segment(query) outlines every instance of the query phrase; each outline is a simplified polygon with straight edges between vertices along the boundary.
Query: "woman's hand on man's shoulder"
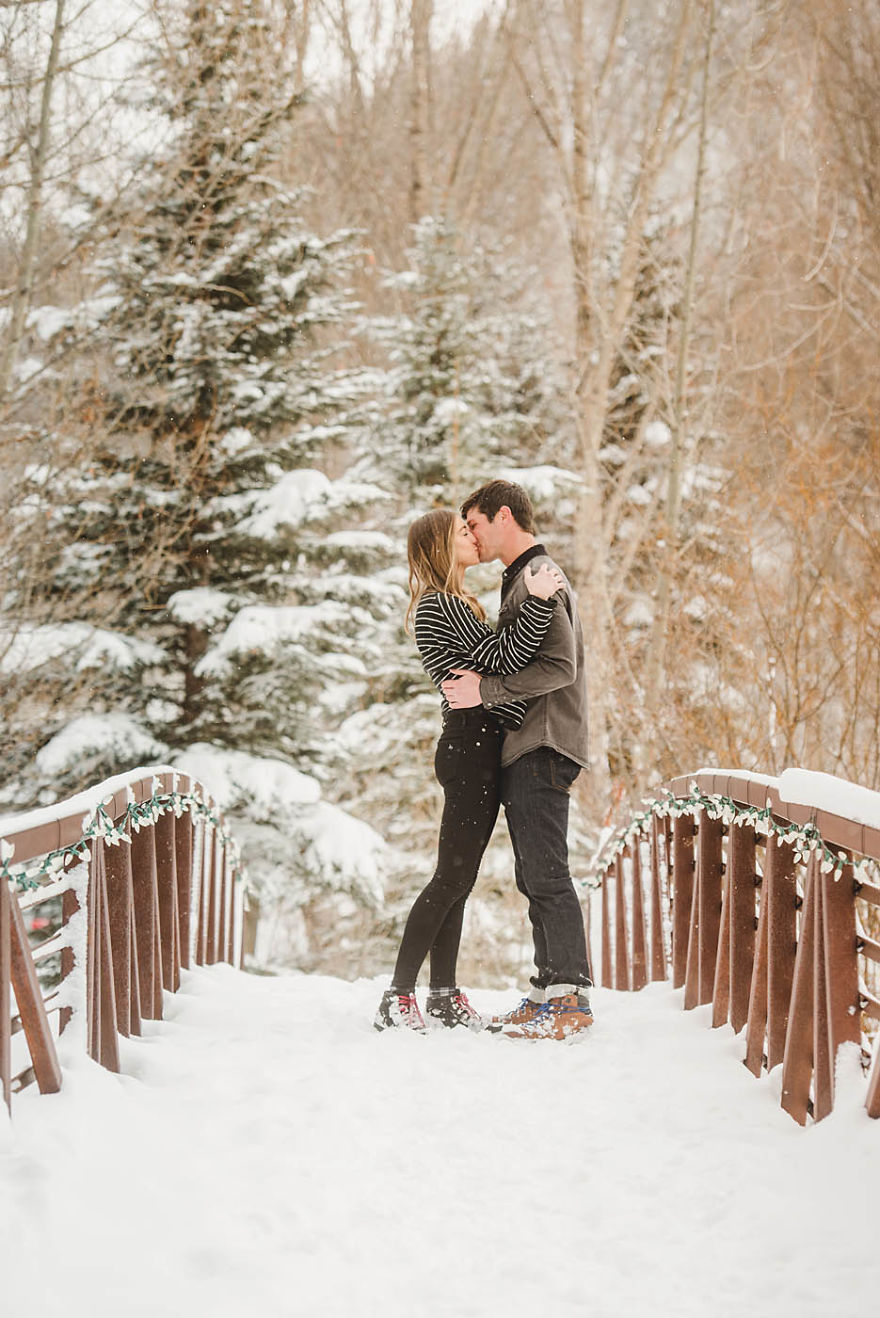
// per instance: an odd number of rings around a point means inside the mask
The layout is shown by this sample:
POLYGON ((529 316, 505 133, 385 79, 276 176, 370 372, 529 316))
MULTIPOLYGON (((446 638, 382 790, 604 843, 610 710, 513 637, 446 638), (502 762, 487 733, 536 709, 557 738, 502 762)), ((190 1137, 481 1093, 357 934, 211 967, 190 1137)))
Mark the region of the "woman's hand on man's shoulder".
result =
POLYGON ((538 569, 533 572, 530 566, 526 566, 524 574, 525 584, 529 594, 546 601, 565 586, 564 580, 560 572, 552 564, 544 562, 538 569))

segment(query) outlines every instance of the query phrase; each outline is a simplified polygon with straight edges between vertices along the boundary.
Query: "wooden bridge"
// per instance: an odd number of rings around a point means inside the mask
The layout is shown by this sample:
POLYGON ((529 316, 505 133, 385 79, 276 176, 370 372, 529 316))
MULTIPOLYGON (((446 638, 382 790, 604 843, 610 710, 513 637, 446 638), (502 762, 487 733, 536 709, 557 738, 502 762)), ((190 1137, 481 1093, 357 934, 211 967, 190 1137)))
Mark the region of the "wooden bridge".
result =
MULTIPOLYGON (((787 801, 778 781, 745 774, 702 773, 667 783, 637 816, 606 840, 595 866, 602 893, 601 984, 635 992, 652 980, 668 979, 684 990, 684 1009, 711 1002, 713 1024, 744 1032, 744 1063, 756 1075, 782 1064, 782 1106, 800 1123, 823 1118, 833 1108, 835 1059, 842 1044, 861 1046, 869 1116, 880 1117, 880 1048, 873 1045, 880 1011, 877 991, 880 830, 848 815, 787 801)), ((111 779, 69 802, 8 821, 0 850, 0 1075, 5 1102, 34 1081, 43 1092, 57 1091, 63 1083, 56 1039, 75 1020, 89 1055, 109 1070, 119 1070, 119 1036, 137 1035, 144 1019, 161 1019, 163 991, 176 992, 182 968, 225 961, 237 965, 241 959, 243 876, 236 846, 218 805, 202 785, 166 765, 111 779)))
POLYGON ((109 1070, 120 1070, 118 1036, 140 1035, 142 1020, 162 1018, 163 990, 178 991, 181 967, 239 960, 242 922, 242 873, 237 848, 217 803, 199 782, 164 765, 117 777, 59 805, 16 818, 0 840, 0 1080, 7 1105, 14 1093, 35 1082, 42 1092, 56 1092, 64 1083, 55 1042, 78 1012, 88 1054, 109 1070), (25 1055, 13 1062, 13 1049, 23 1042, 25 1055), (42 927, 52 930, 45 938, 33 933, 42 927))
MULTIPOLYGON (((602 984, 637 992, 651 980, 671 978, 674 986, 684 988, 684 1009, 711 1002, 713 1027, 730 1022, 735 1032, 745 1031, 744 1063, 756 1075, 782 1064, 782 1107, 800 1124, 829 1115, 834 1103, 834 1066, 841 1044, 859 1044, 869 1079, 865 1102, 870 1117, 880 1117, 880 1048, 872 1048, 880 1015, 875 968, 880 965, 878 859, 880 855, 880 828, 812 805, 786 801, 778 781, 754 775, 705 772, 677 779, 658 791, 644 812, 606 842, 597 864, 602 883, 602 984)), ((864 792, 876 811, 880 797, 864 792)))

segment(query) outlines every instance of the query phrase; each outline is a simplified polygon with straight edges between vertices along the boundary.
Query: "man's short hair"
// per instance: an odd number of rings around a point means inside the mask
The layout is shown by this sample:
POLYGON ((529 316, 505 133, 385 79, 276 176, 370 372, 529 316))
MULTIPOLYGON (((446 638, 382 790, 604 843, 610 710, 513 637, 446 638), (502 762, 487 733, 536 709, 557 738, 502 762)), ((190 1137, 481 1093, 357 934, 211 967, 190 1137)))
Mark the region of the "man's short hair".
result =
POLYGON ((498 479, 486 483, 468 496, 461 505, 461 515, 466 519, 469 511, 474 507, 485 516, 492 522, 502 506, 508 507, 519 527, 527 533, 536 534, 533 508, 530 497, 522 487, 515 483, 498 479))

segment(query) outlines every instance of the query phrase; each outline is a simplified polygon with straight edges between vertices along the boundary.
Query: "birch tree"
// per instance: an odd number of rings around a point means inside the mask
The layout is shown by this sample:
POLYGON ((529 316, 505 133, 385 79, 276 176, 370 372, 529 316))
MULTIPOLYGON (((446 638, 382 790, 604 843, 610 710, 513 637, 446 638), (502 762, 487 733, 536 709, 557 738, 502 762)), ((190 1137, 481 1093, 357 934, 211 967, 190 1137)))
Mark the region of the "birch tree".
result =
MULTIPOLYGON (((682 473, 687 415, 688 366, 691 347, 690 337, 695 289, 708 129, 709 96, 716 17, 714 0, 706 0, 705 31, 694 186, 689 227, 688 249, 670 414, 670 450, 663 524, 664 554, 656 585, 656 603, 650 637, 645 675, 645 700, 649 731, 655 730, 660 691, 663 686, 673 577, 679 545, 682 473)), ((646 747, 649 761, 656 757, 656 738, 650 738, 646 747)))
MULTIPOLYGON (((40 89, 37 122, 24 130, 22 146, 26 155, 25 212, 24 237, 15 268, 14 282, 8 299, 7 324, 0 351, 0 401, 5 400, 22 339, 27 313, 30 307, 42 209, 45 177, 52 119, 52 107, 64 30, 65 0, 54 0, 54 9, 48 50, 41 75, 35 80, 40 89)), ((17 154, 13 145, 11 154, 17 154)), ((14 76, 10 70, 6 77, 14 76)))
POLYGON ((517 4, 512 38, 517 75, 555 164, 568 241, 574 352, 571 389, 578 430, 583 488, 577 526, 577 573, 590 655, 594 766, 592 790, 597 806, 610 798, 609 734, 613 721, 613 631, 609 547, 615 530, 607 522, 600 455, 609 407, 609 389, 634 303, 648 220, 657 198, 663 172, 693 124, 693 83, 699 63, 693 46, 697 7, 688 0, 673 6, 643 7, 619 0, 599 18, 585 0, 567 0, 560 4, 517 4), (648 46, 653 53, 649 63, 643 59, 648 46))
POLYGON ((118 13, 101 8, 92 0, 71 5, 69 0, 12 0, 0 9, 0 80, 4 94, 0 116, 0 160, 3 170, 0 192, 5 203, 3 217, 9 274, 1 296, 5 313, 0 341, 0 404, 9 405, 18 361, 26 347, 28 314, 38 300, 37 287, 49 268, 57 275, 69 257, 70 237, 51 224, 74 179, 90 170, 100 170, 107 155, 119 141, 110 109, 125 65, 125 56, 113 67, 121 44, 143 20, 140 12, 118 13))

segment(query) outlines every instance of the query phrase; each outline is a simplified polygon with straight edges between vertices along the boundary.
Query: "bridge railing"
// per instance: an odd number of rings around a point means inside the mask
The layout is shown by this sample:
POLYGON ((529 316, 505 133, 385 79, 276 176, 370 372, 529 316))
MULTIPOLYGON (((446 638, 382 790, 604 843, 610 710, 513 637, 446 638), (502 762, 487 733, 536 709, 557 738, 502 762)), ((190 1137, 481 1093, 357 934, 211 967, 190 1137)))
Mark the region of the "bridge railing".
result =
POLYGON ((241 946, 242 872, 237 849, 217 804, 200 783, 166 765, 135 770, 49 808, 0 822, 0 1089, 8 1107, 14 1094, 35 1081, 42 1092, 57 1092, 63 1081, 57 1040, 75 1022, 90 1056, 112 1071, 120 1070, 119 1036, 139 1035, 143 1019, 162 1019, 163 991, 177 992, 182 968, 222 961, 238 964, 241 946))
MULTIPOLYGON (((778 780, 752 775, 703 772, 676 779, 659 790, 644 812, 606 840, 595 863, 602 885, 602 984, 637 991, 653 980, 667 980, 684 989, 684 1009, 711 1003, 714 1028, 729 1022, 737 1033, 745 1029, 745 1065, 756 1075, 782 1065, 782 1107, 799 1123, 824 1118, 833 1108, 836 1058, 842 1044, 860 1045, 864 1068, 870 1072, 865 1103, 870 1117, 880 1117, 880 1044, 872 1045, 880 1015, 877 972, 880 965, 880 828, 817 806, 785 800, 787 774, 778 780)), ((875 817, 880 797, 831 780, 844 803, 856 792, 871 800, 875 817)))

